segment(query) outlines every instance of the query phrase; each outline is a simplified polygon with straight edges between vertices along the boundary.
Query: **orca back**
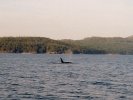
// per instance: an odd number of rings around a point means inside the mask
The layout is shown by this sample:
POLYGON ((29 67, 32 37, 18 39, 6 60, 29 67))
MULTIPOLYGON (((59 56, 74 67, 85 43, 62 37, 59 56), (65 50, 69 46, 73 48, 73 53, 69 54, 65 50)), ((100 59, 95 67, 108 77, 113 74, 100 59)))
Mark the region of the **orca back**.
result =
POLYGON ((63 63, 73 63, 71 62, 64 62, 62 58, 60 58, 62 64, 63 63))

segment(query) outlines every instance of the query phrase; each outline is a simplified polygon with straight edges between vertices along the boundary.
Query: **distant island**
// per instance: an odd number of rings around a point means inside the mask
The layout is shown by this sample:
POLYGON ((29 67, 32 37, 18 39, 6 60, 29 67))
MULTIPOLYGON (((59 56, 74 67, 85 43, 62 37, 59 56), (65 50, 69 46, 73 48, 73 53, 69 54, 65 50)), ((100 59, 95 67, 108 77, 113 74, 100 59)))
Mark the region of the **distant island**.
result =
POLYGON ((80 40, 70 40, 66 39, 62 40, 55 40, 43 37, 1 37, 0 40, 0 53, 35 53, 39 54, 40 53, 57 54, 69 53, 76 54, 133 54, 133 36, 131 36, 126 38, 118 37, 91 37, 80 40))

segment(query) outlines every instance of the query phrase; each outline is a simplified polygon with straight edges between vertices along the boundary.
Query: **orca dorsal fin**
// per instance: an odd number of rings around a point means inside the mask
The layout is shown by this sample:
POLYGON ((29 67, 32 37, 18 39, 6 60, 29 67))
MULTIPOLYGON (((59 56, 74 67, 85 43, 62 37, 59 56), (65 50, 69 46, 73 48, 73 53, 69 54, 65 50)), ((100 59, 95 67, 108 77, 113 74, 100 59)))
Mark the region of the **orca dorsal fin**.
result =
POLYGON ((61 63, 64 63, 63 59, 60 57, 61 63))
POLYGON ((65 64, 69 64, 67 63, 71 64, 73 62, 69 62, 63 61, 63 60, 60 56, 61 63, 65 64))

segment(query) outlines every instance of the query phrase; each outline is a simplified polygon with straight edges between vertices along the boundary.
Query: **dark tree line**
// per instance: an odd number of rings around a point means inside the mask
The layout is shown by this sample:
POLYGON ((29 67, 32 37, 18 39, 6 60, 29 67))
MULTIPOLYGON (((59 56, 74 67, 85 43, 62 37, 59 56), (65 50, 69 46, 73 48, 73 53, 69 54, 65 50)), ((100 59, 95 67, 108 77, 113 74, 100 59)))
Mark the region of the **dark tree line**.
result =
POLYGON ((63 42, 71 44, 78 45, 80 48, 80 50, 76 49, 75 52, 77 53, 92 54, 133 54, 133 37, 121 38, 122 37, 106 38, 96 37, 92 37, 90 38, 86 38, 82 40, 62 40, 63 42))
POLYGON ((16 53, 52 53, 50 52, 57 53, 65 53, 65 52, 70 46, 68 44, 60 42, 61 41, 57 41, 46 38, 36 37, 3 37, 5 38, 0 38, 0 52, 16 53))
POLYGON ((61 41, 49 39, 50 38, 34 37, 2 37, 4 38, 0 38, 0 52, 3 53, 58 53, 56 54, 68 53, 81 54, 79 53, 88 54, 133 54, 133 38, 102 38, 96 37, 88 38, 81 40, 61 40, 61 41))

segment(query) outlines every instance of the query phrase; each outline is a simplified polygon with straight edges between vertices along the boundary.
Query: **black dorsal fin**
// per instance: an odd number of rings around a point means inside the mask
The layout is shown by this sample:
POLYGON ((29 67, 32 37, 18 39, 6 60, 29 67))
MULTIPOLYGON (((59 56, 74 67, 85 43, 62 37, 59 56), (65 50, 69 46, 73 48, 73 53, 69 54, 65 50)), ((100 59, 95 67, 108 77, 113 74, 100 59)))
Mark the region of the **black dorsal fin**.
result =
POLYGON ((64 63, 63 59, 60 57, 61 63, 64 63))

